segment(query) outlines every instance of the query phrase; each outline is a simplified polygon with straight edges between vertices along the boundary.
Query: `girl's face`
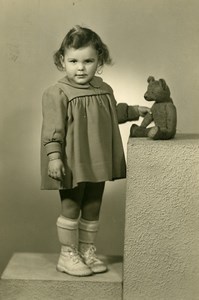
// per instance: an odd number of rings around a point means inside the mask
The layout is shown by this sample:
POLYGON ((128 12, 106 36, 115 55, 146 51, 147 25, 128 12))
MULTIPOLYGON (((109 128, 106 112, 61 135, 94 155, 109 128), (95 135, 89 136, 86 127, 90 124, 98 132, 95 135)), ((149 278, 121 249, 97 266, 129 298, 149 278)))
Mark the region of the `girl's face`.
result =
POLYGON ((82 48, 77 49, 73 48, 69 48, 67 49, 65 54, 62 58, 62 64, 65 69, 68 80, 72 83, 83 85, 88 83, 91 81, 95 74, 99 64, 98 55, 97 51, 91 46, 87 46, 82 48))

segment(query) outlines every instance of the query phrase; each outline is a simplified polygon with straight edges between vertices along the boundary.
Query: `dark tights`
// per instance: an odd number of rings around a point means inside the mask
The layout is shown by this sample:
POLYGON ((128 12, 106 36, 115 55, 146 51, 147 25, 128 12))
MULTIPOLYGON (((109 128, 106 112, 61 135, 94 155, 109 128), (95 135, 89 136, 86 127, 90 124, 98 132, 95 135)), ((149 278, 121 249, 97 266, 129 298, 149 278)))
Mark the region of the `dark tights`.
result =
POLYGON ((81 213, 81 217, 86 220, 93 221, 98 220, 99 218, 100 211, 102 200, 104 190, 105 182, 101 182, 95 183, 87 182, 85 183, 81 183, 76 187, 74 189, 60 190, 61 206, 61 213, 64 217, 73 219, 77 219, 81 213))

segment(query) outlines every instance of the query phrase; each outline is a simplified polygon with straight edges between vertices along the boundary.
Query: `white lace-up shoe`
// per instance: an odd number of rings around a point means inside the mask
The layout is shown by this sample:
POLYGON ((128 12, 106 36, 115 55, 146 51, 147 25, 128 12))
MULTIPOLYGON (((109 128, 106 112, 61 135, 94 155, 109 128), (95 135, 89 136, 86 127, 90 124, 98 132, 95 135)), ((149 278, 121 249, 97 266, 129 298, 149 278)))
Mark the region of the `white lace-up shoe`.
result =
POLYGON ((61 253, 58 261, 57 268, 58 271, 67 273, 68 274, 75 276, 87 276, 93 274, 92 270, 84 263, 78 252, 76 248, 66 246, 62 246, 61 251, 61 253))
POLYGON ((82 250, 80 253, 82 258, 84 262, 93 272, 94 273, 102 273, 107 271, 107 266, 97 257, 95 253, 96 251, 96 247, 94 245, 90 245, 87 249, 87 250, 83 252, 82 250))

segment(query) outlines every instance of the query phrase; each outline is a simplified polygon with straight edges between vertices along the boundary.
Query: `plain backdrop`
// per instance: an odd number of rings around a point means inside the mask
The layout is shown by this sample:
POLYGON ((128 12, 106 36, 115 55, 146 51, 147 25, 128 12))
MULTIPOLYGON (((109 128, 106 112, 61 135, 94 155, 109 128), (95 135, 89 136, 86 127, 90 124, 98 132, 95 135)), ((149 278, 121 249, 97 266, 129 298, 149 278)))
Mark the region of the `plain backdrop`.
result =
MULTIPOLYGON (((40 159, 41 101, 43 90, 63 76, 54 66, 52 56, 57 49, 68 30, 77 24, 88 27, 97 32, 108 46, 114 62, 113 66, 104 68, 102 76, 112 87, 118 102, 125 102, 131 105, 153 105, 144 100, 143 95, 147 86, 147 76, 152 75, 166 80, 171 90, 171 95, 176 105, 178 113, 178 133, 199 133, 199 62, 198 58, 199 50, 199 2, 194 0, 59 0, 0 0, 0 97, 1 105, 0 116, 1 124, 0 165, 0 272, 2 272, 13 252, 58 252, 60 248, 56 232, 56 220, 60 212, 60 203, 57 191, 40 191, 40 159)), ((97 240, 98 252, 104 254, 123 255, 125 195, 125 180, 112 182, 107 183, 101 213, 101 225, 97 240)), ((120 126, 125 152, 129 134, 130 123, 120 126)))

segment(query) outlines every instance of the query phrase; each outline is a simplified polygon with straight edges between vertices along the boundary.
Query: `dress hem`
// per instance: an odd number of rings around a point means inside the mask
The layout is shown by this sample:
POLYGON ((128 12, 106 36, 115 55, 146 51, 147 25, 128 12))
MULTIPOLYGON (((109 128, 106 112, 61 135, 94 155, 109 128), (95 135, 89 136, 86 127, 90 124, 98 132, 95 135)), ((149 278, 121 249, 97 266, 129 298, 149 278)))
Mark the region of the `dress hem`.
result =
POLYGON ((41 185, 40 190, 59 190, 72 189, 76 187, 77 186, 78 186, 79 183, 86 182, 94 182, 92 183, 97 182, 95 183, 100 182, 114 181, 116 180, 125 179, 126 177, 127 176, 123 176, 121 177, 116 177, 111 179, 103 180, 94 180, 96 181, 90 180, 81 181, 77 182, 78 183, 75 186, 71 187, 68 188, 68 187, 61 186, 56 188, 46 188, 42 186, 41 185))

